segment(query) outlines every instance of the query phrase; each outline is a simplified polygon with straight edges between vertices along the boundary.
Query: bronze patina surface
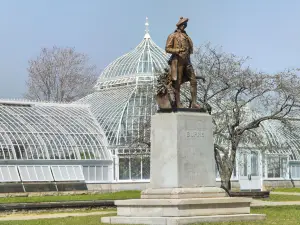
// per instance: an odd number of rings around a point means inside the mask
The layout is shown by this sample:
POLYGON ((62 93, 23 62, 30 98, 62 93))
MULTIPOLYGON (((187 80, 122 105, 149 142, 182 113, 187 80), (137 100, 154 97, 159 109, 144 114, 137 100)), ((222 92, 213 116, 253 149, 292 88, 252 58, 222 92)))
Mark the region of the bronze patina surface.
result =
MULTIPOLYGON (((166 86, 165 91, 158 93, 157 98, 158 105, 162 108, 183 108, 180 99, 180 88, 182 84, 186 82, 190 82, 191 101, 190 108, 199 109, 202 107, 196 102, 197 96, 197 84, 196 75, 193 67, 191 61, 190 56, 193 52, 193 43, 191 39, 186 32, 185 29, 187 26, 188 18, 181 17, 178 23, 176 24, 177 28, 173 33, 169 35, 167 39, 165 48, 166 52, 172 54, 168 62, 170 67, 159 79, 159 82, 163 83, 166 86)), ((203 77, 199 78, 205 81, 203 77)))

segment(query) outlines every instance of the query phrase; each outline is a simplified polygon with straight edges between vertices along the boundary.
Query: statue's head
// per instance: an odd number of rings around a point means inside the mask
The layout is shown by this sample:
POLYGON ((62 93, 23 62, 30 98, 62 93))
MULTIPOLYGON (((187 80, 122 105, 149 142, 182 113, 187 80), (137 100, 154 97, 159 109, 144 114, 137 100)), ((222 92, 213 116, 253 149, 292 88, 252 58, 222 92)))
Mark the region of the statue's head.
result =
POLYGON ((180 17, 180 19, 178 23, 176 25, 180 30, 184 30, 187 26, 188 20, 190 19, 186 18, 180 17))

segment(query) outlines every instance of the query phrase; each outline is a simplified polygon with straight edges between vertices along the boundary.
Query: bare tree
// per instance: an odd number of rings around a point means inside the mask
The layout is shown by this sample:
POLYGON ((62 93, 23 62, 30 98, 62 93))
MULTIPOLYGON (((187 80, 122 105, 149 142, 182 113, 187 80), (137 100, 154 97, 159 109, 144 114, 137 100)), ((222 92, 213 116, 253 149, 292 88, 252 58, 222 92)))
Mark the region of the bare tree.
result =
POLYGON ((290 119, 296 112, 296 103, 299 99, 300 95, 300 80, 295 71, 286 71, 272 75, 260 72, 254 71, 245 65, 247 58, 240 58, 232 54, 227 54, 209 44, 199 48, 194 55, 194 64, 198 74, 205 77, 207 83, 198 83, 201 94, 200 102, 205 105, 210 105, 212 108, 212 113, 214 128, 214 136, 215 142, 214 146, 216 162, 221 179, 221 186, 227 190, 231 190, 230 180, 236 161, 236 155, 238 147, 242 145, 255 145, 262 149, 267 148, 267 143, 263 141, 261 135, 257 130, 264 121, 271 120, 275 120, 285 124, 290 124, 290 119))
POLYGON ((89 64, 89 58, 84 54, 76 52, 74 48, 64 48, 54 47, 50 49, 43 48, 39 56, 35 59, 30 60, 28 70, 29 76, 26 83, 28 88, 25 98, 36 100, 67 102, 76 100, 84 96, 90 92, 97 79, 96 67, 89 64))

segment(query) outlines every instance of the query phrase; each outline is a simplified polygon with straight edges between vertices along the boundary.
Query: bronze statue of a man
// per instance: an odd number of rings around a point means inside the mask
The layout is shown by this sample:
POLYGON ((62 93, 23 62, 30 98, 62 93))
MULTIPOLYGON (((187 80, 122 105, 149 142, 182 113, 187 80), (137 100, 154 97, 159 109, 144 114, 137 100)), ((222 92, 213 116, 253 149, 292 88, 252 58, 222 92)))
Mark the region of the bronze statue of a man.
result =
POLYGON ((175 90, 175 100, 177 108, 182 108, 182 105, 180 101, 180 87, 183 83, 188 81, 190 82, 191 100, 191 108, 199 109, 200 106, 197 102, 197 85, 196 76, 193 67, 191 63, 190 56, 193 52, 193 43, 191 39, 184 30, 187 26, 188 18, 181 17, 178 23, 176 24, 177 28, 174 33, 170 34, 167 39, 166 44, 166 49, 165 47, 166 52, 172 54, 169 61, 172 84, 175 90))

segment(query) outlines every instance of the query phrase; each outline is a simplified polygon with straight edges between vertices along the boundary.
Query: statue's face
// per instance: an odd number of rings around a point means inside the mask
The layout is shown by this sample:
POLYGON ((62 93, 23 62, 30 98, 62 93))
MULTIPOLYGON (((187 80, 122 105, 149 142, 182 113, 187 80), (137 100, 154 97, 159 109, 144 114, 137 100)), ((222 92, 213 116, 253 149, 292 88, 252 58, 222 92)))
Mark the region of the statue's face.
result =
POLYGON ((187 26, 187 22, 184 23, 179 26, 179 29, 183 31, 187 26))
POLYGON ((183 25, 185 30, 185 28, 186 28, 188 24, 187 23, 186 21, 183 25))

